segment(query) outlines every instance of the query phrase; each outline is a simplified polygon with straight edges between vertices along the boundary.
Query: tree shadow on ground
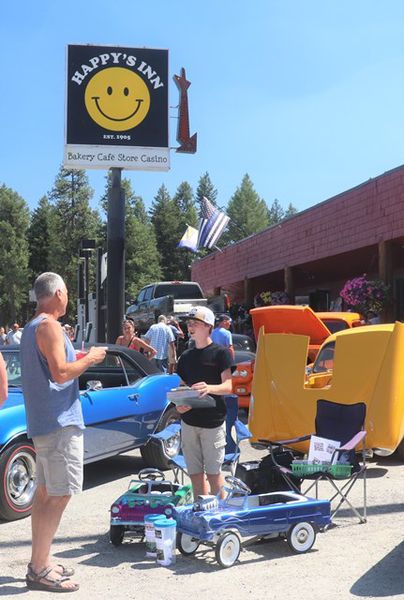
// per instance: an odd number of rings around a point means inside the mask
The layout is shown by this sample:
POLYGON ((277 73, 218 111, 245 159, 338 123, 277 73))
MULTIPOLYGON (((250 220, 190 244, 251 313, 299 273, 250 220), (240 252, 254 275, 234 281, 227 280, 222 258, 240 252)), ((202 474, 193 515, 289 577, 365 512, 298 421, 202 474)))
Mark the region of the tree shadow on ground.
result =
POLYGON ((383 598, 384 597, 399 596, 404 597, 404 579, 402 575, 402 571, 404 562, 404 542, 402 542, 381 560, 368 570, 351 588, 351 593, 357 596, 374 598, 377 597, 383 598))
POLYGON ((20 578, 16 578, 5 576, 0 576, 0 596, 8 597, 20 594, 28 593, 29 589, 25 587, 25 579, 20 578), (24 584, 19 587, 11 584, 18 584, 17 583, 24 584))

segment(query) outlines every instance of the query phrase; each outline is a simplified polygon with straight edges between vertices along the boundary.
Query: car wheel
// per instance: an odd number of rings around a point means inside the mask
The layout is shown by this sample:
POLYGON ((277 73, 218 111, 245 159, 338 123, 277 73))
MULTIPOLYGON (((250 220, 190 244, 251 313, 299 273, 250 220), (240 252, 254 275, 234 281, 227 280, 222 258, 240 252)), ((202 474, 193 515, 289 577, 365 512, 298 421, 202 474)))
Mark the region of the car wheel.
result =
POLYGON ((35 490, 35 478, 36 470, 35 457, 36 453, 33 444, 27 441, 22 441, 12 445, 4 450, 0 457, 0 518, 11 521, 25 517, 31 514, 33 498, 35 490))
POLYGON ((122 544, 124 536, 125 530, 124 526, 116 525, 111 525, 110 528, 110 540, 111 542, 114 546, 118 546, 122 544))
POLYGON ((198 548, 201 542, 196 541, 193 537, 187 534, 181 533, 177 533, 177 547, 180 553, 185 556, 189 556, 194 554, 198 548))
POLYGON ((315 530, 311 524, 307 522, 301 522, 296 524, 290 528, 287 534, 287 540, 289 545, 294 552, 298 553, 302 553, 306 552, 311 549, 314 543, 316 536, 315 530))
POLYGON ((395 454, 399 460, 404 461, 404 438, 400 443, 395 452, 395 454))
MULTIPOLYGON (((169 459, 177 455, 180 449, 180 432, 176 436, 165 442, 160 442, 156 440, 150 439, 147 444, 141 447, 140 451, 143 459, 148 466, 154 467, 162 470, 166 470, 170 468, 169 459)), ((175 407, 169 407, 163 415, 156 431, 158 432, 163 430, 169 425, 179 420, 180 416, 175 407)))
POLYGON ((220 566, 227 568, 232 566, 236 562, 238 558, 240 553, 241 547, 240 539, 236 533, 232 532, 228 532, 221 535, 218 540, 216 545, 215 552, 216 559, 220 566))

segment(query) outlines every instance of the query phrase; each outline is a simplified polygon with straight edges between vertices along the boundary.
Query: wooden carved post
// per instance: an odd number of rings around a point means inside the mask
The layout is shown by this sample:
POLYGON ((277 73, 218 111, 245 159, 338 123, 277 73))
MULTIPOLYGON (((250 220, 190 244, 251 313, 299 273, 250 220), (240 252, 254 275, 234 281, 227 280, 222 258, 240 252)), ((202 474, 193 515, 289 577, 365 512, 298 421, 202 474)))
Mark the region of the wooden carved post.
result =
POLYGON ((288 266, 284 268, 284 284, 285 290, 287 293, 290 299, 291 304, 294 304, 295 300, 294 280, 293 275, 293 268, 288 266))
MULTIPOLYGON (((393 284, 393 269, 392 250, 391 243, 386 241, 380 241, 378 245, 378 270, 379 278, 392 288, 393 284)), ((394 307, 391 302, 382 312, 380 316, 382 322, 390 322, 394 320, 394 307)))

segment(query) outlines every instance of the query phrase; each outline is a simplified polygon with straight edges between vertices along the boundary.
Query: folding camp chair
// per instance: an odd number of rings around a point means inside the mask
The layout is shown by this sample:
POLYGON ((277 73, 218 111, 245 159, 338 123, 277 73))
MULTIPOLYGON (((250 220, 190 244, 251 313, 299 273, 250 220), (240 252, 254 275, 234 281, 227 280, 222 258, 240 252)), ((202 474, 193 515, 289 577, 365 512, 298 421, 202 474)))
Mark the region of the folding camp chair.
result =
MULTIPOLYGON (((229 467, 232 475, 234 476, 240 456, 240 442, 252 436, 247 426, 238 419, 238 400, 237 396, 232 394, 225 397, 227 411, 226 420, 226 440, 225 457, 223 465, 224 468, 229 467), (235 435, 233 436, 233 430, 235 435)), ((172 423, 162 431, 157 433, 151 434, 150 438, 158 441, 162 444, 163 449, 170 445, 170 439, 174 439, 174 437, 180 435, 181 423, 172 423)), ((188 475, 184 456, 181 451, 175 456, 167 456, 170 465, 173 471, 175 483, 179 483, 179 474, 181 473, 181 480, 183 484, 184 475, 188 475)))
POLYGON ((281 465, 277 463, 275 447, 286 446, 310 439, 314 435, 331 440, 335 440, 341 444, 333 453, 330 461, 331 465, 336 461, 335 466, 325 470, 323 466, 308 465, 306 474, 304 465, 298 475, 303 485, 306 480, 312 481, 301 493, 307 495, 314 486, 318 498, 318 483, 322 480, 328 481, 333 488, 333 494, 330 498, 330 502, 336 500, 337 504, 330 515, 332 520, 345 503, 359 520, 362 524, 367 521, 366 508, 366 451, 365 442, 366 432, 363 428, 366 414, 366 406, 363 402, 349 405, 336 403, 326 400, 318 400, 315 424, 315 434, 308 435, 297 438, 273 442, 266 440, 258 440, 269 447, 274 464, 285 481, 292 490, 300 492, 296 484, 296 471, 281 465), (347 496, 359 478, 363 479, 363 508, 362 512, 355 508, 347 496), (361 461, 354 449, 361 445, 361 461), (340 481, 345 482, 339 486, 340 481))

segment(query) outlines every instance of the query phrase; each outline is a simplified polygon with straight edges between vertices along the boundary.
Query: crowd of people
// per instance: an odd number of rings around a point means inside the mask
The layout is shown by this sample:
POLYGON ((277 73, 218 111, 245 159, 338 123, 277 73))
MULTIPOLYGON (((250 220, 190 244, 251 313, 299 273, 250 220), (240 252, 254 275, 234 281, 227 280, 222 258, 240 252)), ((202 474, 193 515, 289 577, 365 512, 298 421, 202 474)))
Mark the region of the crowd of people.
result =
POLYGON ((6 333, 6 329, 4 326, 0 326, 0 346, 9 345, 20 344, 22 334, 22 330, 18 323, 14 323, 6 333))

